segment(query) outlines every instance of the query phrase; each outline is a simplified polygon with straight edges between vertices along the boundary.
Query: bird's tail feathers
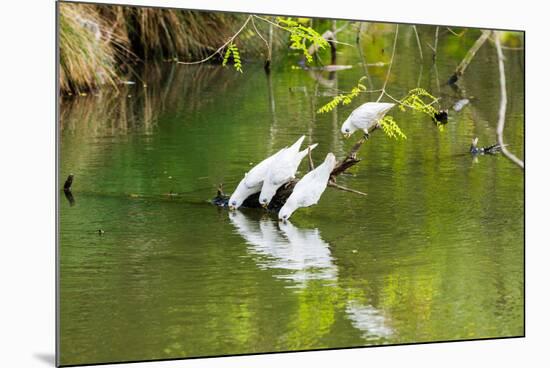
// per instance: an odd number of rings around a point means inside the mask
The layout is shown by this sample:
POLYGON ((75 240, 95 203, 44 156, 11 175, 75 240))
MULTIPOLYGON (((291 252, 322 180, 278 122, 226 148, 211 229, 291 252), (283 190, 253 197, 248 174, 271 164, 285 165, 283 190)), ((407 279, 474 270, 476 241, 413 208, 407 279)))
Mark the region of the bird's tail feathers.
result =
POLYGON ((298 152, 304 139, 305 139, 305 135, 302 135, 289 149, 289 150, 293 150, 297 152, 298 152))

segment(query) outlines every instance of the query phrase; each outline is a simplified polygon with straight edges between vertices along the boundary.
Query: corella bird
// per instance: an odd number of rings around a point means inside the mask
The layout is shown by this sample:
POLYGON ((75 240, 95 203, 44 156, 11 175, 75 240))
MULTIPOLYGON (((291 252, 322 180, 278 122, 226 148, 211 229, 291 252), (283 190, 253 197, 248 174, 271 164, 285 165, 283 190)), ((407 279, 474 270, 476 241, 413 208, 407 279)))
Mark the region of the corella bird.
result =
POLYGON ((270 164, 285 151, 285 147, 273 155, 267 158, 258 164, 249 171, 240 182, 228 201, 229 210, 234 210, 240 207, 246 198, 253 194, 260 192, 262 188, 263 181, 267 174, 270 164))
POLYGON ((259 201, 262 206, 266 208, 278 189, 285 184, 294 179, 297 170, 304 157, 308 154, 308 150, 313 150, 318 144, 314 144, 300 152, 300 147, 306 136, 301 136, 293 145, 282 152, 272 162, 269 166, 265 179, 262 186, 259 201))
POLYGON ((354 132, 360 129, 363 130, 367 139, 369 135, 369 129, 377 125, 378 123, 395 104, 393 103, 389 103, 367 102, 354 110, 342 125, 341 131, 346 138, 350 137, 354 132))
POLYGON ((336 159, 333 153, 328 153, 323 163, 316 168, 305 175, 296 185, 292 193, 289 197, 284 205, 278 213, 279 220, 286 221, 298 208, 307 207, 317 204, 320 198, 327 186, 330 175, 336 164, 336 159))

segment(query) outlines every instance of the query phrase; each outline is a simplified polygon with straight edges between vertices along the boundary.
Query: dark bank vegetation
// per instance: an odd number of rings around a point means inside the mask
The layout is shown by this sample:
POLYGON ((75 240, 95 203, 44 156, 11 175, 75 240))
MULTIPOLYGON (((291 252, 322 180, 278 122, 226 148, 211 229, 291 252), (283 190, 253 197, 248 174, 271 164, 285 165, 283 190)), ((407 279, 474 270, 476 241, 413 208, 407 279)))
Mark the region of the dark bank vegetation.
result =
MULTIPOLYGON (((103 85, 116 87, 125 81, 125 75, 134 80, 138 75, 132 72, 138 63, 145 60, 158 61, 203 58, 227 40, 241 24, 245 16, 222 13, 166 9, 145 8, 126 6, 107 6, 84 4, 62 3, 60 7, 59 25, 60 29, 60 88, 63 93, 84 93, 103 85)), ((246 37, 239 40, 239 44, 248 45, 247 50, 252 53, 259 47, 261 41, 248 42, 246 37)))

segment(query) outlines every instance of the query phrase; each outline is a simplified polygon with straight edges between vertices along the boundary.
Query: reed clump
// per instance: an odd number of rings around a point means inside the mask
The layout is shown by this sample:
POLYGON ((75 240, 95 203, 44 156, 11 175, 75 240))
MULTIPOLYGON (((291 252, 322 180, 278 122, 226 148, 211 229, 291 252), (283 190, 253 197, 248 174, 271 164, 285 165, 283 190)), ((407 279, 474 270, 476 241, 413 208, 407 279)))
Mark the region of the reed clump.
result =
POLYGON ((105 32, 106 26, 103 19, 97 10, 92 6, 77 4, 61 4, 60 9, 59 27, 60 67, 60 88, 64 92, 82 93, 102 84, 109 84, 116 85, 117 79, 117 64, 118 50, 106 38, 105 32))
POLYGON ((117 88, 124 76, 133 71, 132 66, 140 61, 151 60, 188 60, 202 57, 214 51, 230 37, 238 26, 242 24, 245 16, 239 15, 171 9, 145 8, 126 6, 87 4, 61 3, 59 23, 60 69, 60 84, 61 92, 66 94, 81 93, 95 89, 102 85, 110 85, 117 88))

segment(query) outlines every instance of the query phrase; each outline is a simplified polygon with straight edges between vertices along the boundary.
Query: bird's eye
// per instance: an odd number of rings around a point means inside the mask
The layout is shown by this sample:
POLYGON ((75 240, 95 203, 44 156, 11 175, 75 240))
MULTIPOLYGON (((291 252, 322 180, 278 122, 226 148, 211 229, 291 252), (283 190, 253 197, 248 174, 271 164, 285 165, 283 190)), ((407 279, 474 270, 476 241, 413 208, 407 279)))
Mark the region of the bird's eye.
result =
POLYGON ((346 128, 345 130, 348 134, 349 133, 349 129, 346 128))
POLYGON ((236 206, 236 201, 232 201, 231 204, 234 206, 236 206))
POLYGON ((287 217, 287 215, 285 215, 284 214, 283 219, 286 219, 287 217))
POLYGON ((263 200, 262 198, 262 202, 266 203, 267 201, 268 200, 264 198, 263 200))

